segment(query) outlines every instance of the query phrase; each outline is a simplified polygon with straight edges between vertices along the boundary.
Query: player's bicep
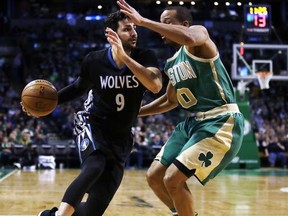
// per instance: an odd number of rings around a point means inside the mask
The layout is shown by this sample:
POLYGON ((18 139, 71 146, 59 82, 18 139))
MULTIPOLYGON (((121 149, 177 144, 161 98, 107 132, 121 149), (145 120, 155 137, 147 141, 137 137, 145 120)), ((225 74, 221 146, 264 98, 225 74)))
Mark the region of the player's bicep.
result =
POLYGON ((147 69, 153 72, 157 78, 161 79, 162 82, 162 75, 160 69, 156 67, 147 67, 147 69))
POLYGON ((204 26, 200 25, 189 26, 189 31, 192 33, 190 34, 192 38, 191 37, 193 43, 191 44, 193 47, 196 46, 200 46, 204 44, 209 38, 209 35, 207 30, 204 26))

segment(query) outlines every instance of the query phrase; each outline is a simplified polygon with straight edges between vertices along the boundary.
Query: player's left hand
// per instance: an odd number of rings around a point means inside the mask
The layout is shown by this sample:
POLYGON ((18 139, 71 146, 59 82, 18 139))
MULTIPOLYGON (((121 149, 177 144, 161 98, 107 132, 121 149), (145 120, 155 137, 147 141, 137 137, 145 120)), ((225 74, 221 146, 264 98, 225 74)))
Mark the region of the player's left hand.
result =
POLYGON ((22 111, 26 113, 28 115, 26 116, 39 118, 38 116, 33 116, 30 112, 26 110, 22 102, 20 102, 21 108, 22 106, 22 111))
POLYGON ((112 48, 112 49, 119 58, 122 59, 126 54, 123 47, 122 43, 117 33, 110 28, 108 26, 105 31, 106 31, 105 35, 109 43, 111 44, 112 48))
POLYGON ((144 17, 143 17, 131 6, 124 0, 121 0, 117 1, 118 6, 120 7, 120 11, 129 17, 130 17, 130 18, 135 25, 141 26, 142 20, 143 22, 144 17))

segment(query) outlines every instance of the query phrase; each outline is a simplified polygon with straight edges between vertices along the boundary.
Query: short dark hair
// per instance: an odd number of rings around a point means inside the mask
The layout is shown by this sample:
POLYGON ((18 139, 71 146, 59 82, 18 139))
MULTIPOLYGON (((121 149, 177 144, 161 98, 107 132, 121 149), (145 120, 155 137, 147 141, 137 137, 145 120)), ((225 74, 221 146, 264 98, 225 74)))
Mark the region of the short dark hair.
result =
POLYGON ((177 20, 179 20, 181 22, 188 21, 190 26, 191 24, 192 26, 192 15, 189 9, 185 7, 181 6, 169 6, 164 9, 166 10, 175 10, 176 12, 176 16, 177 20))
POLYGON ((104 22, 104 25, 105 29, 108 27, 112 29, 113 31, 117 31, 118 26, 118 22, 125 19, 131 19, 128 16, 123 13, 119 12, 121 11, 117 11, 112 13, 107 16, 104 22))

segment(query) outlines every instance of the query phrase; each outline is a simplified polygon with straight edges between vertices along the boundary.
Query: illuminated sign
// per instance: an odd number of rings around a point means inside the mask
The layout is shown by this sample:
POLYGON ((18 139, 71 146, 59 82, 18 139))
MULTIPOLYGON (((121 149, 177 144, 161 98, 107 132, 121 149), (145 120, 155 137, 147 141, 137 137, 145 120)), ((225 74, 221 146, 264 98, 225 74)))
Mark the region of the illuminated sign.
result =
POLYGON ((244 24, 244 28, 246 33, 249 34, 265 34, 270 33, 271 25, 271 9, 269 5, 256 5, 250 6, 246 5, 244 8, 244 20, 245 18, 244 24))

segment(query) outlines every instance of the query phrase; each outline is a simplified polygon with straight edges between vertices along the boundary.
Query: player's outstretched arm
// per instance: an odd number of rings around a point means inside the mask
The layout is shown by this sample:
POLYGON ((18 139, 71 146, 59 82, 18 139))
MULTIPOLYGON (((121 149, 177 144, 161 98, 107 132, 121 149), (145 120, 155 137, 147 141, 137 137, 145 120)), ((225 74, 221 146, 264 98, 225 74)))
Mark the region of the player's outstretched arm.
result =
POLYGON ((61 104, 72 100, 77 98, 81 96, 90 89, 91 89, 92 85, 89 81, 80 77, 78 77, 73 83, 65 87, 58 91, 58 104, 61 104))
POLYGON ((167 22, 168 24, 153 21, 142 16, 132 7, 124 0, 116 1, 120 8, 120 11, 130 17, 130 18, 136 25, 145 27, 162 35, 178 44, 192 47, 194 46, 198 46, 203 44, 209 39, 209 35, 207 29, 203 26, 199 25, 191 26, 192 27, 181 25, 174 25, 167 22))
POLYGON ((174 88, 170 82, 169 82, 166 93, 152 102, 141 107, 138 116, 142 117, 143 116, 153 115, 170 111, 171 110, 178 106, 177 97, 174 88))

